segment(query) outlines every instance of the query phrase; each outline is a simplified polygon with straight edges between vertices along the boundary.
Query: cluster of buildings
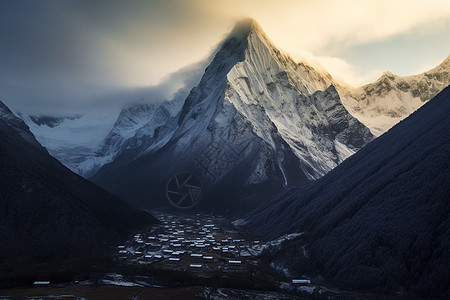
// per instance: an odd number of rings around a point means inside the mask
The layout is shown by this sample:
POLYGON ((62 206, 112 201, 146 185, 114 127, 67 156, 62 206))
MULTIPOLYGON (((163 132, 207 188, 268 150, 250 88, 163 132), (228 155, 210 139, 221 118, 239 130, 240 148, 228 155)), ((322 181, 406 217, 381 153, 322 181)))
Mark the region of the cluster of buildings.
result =
POLYGON ((224 230, 228 226, 219 225, 214 222, 226 222, 222 219, 202 216, 198 214, 195 218, 178 218, 177 216, 160 214, 158 216, 162 224, 148 233, 137 233, 134 238, 123 245, 118 246, 118 256, 120 260, 130 263, 143 264, 149 264, 156 268, 198 272, 220 271, 225 272, 244 272, 248 263, 252 263, 253 257, 259 253, 260 248, 259 241, 250 241, 237 237, 237 233, 232 230, 224 230))

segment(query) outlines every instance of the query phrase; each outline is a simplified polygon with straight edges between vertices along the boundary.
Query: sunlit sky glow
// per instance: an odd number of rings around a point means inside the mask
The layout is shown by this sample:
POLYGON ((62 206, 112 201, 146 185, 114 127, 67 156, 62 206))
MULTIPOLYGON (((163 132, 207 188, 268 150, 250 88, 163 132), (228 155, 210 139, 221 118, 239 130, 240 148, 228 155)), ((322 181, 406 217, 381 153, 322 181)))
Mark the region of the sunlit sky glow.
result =
POLYGON ((276 45, 296 59, 304 58, 318 62, 334 76, 356 86, 373 81, 386 69, 403 76, 422 72, 437 65, 450 53, 450 0, 375 0, 371 1, 357 0, 311 0, 307 1, 283 0, 274 1, 260 0, 202 0, 120 1, 54 0, 32 1, 12 0, 0 2, 0 99, 19 109, 38 108, 78 103, 91 103, 124 88, 141 88, 164 82, 169 95, 186 80, 170 74, 206 59, 226 35, 237 20, 246 17, 254 18, 276 45), (166 83, 174 78, 178 80, 172 84, 166 83))

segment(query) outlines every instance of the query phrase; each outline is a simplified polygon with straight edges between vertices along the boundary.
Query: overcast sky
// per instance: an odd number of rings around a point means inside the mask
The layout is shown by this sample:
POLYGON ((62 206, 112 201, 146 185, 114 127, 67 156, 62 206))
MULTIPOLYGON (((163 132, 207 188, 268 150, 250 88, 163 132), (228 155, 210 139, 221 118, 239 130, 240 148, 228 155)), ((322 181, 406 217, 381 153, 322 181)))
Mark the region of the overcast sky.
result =
POLYGON ((205 66, 203 62, 231 29, 237 19, 251 17, 258 21, 275 44, 297 59, 301 57, 318 61, 333 75, 355 86, 374 81, 385 69, 400 75, 416 74, 438 65, 450 52, 450 0, 372 0, 328 0, 279 0, 275 1, 253 0, 171 0, 149 1, 42 0, 38 1, 2 0, 0 4, 0 99, 17 110, 37 112, 91 107, 96 104, 115 103, 119 105, 142 98, 151 100, 168 97, 183 85, 194 85, 205 66), (157 88, 151 87, 161 83, 165 83, 157 88), (170 75, 181 69, 177 75, 170 75))

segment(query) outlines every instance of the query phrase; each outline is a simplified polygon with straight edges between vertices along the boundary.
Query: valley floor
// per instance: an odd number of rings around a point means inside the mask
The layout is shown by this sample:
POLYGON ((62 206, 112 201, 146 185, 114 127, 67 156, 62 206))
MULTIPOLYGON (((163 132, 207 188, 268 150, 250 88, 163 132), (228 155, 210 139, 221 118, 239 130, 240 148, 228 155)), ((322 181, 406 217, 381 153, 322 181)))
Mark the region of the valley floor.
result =
POLYGON ((299 282, 293 283, 293 278, 286 272, 274 268, 263 261, 260 255, 265 248, 277 245, 285 239, 294 238, 302 234, 292 234, 281 239, 266 243, 252 239, 239 232, 227 219, 204 214, 188 215, 174 214, 156 211, 151 211, 162 223, 146 231, 136 233, 117 247, 113 256, 113 263, 108 267, 103 266, 87 275, 76 276, 69 282, 47 283, 48 278, 40 278, 41 283, 37 282, 33 285, 10 289, 0 289, 0 299, 142 299, 302 299, 313 297, 317 299, 333 299, 337 297, 347 299, 381 299, 375 294, 370 293, 362 294, 331 289, 304 278, 299 282))

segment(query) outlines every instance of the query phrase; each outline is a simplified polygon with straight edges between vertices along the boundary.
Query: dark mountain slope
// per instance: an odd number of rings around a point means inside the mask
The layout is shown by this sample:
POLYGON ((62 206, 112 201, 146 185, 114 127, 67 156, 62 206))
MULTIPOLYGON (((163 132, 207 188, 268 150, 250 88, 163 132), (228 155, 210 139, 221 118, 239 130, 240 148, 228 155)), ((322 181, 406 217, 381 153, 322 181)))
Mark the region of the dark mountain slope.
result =
POLYGON ((70 171, 50 155, 34 138, 25 123, 14 115, 4 104, 0 102, 0 265, 11 259, 18 259, 22 256, 50 256, 69 255, 78 251, 86 251, 91 255, 96 246, 107 240, 111 241, 118 234, 127 232, 134 227, 155 223, 156 219, 150 215, 130 207, 121 200, 70 171))
POLYGON ((293 190, 263 205, 247 217, 249 229, 259 235, 270 238, 293 232, 306 232, 301 239, 285 243, 273 257, 282 265, 287 266, 298 275, 320 275, 333 284, 348 288, 397 288, 401 286, 420 292, 424 296, 449 294, 450 278, 450 87, 447 88, 409 117, 369 144, 322 178, 304 187, 293 190))

